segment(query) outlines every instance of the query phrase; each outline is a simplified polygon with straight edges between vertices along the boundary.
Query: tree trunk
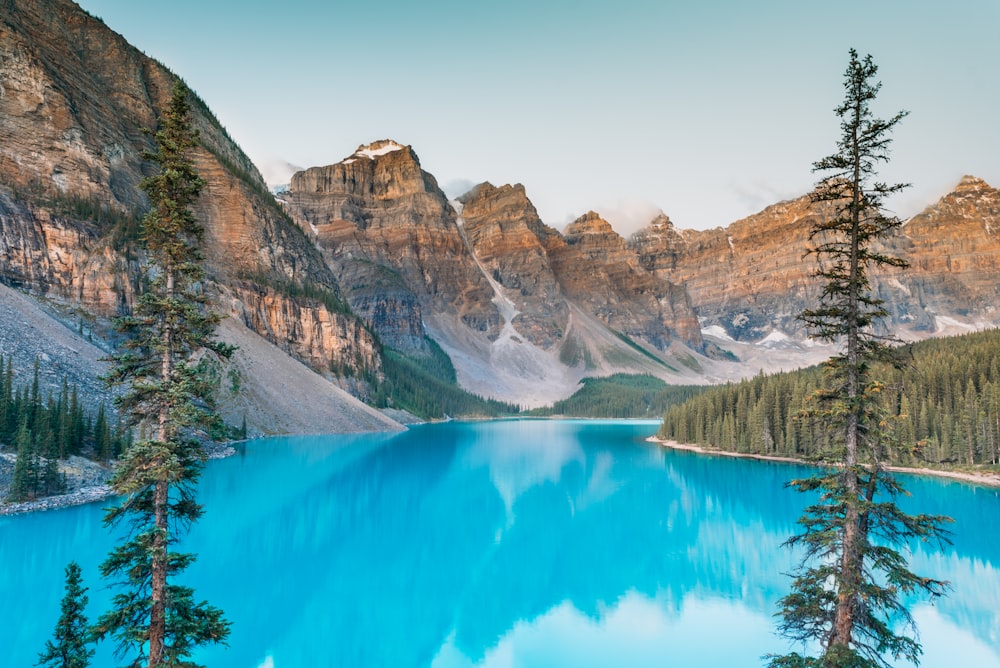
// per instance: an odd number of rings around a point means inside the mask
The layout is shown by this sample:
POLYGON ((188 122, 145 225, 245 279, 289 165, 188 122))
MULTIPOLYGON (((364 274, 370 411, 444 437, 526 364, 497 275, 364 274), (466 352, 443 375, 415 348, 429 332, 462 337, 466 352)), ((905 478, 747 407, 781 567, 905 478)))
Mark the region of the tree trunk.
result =
POLYGON ((162 665, 166 630, 166 587, 167 565, 167 518, 168 484, 161 480, 156 483, 154 490, 155 520, 156 534, 153 541, 151 563, 151 602, 149 636, 149 668, 156 668, 162 665))
POLYGON ((863 104, 861 95, 855 95, 852 144, 853 162, 849 272, 848 281, 848 299, 846 319, 848 324, 845 358, 847 375, 845 392, 848 408, 845 438, 844 485, 845 510, 839 587, 834 622, 829 645, 852 645, 856 611, 855 602, 863 568, 860 549, 867 536, 862 534, 862 528, 867 534, 867 527, 862 525, 859 504, 860 483, 857 470, 860 433, 860 419, 858 401, 861 391, 860 364, 860 333, 858 324, 860 289, 860 247, 861 204, 860 193, 862 177, 858 129, 863 116, 863 104))
MULTIPOLYGON (((166 601, 168 546, 168 525, 167 521, 169 497, 169 482, 161 477, 154 485, 154 521, 156 533, 153 540, 151 563, 151 602, 149 636, 149 657, 148 668, 157 668, 162 665, 166 634, 166 601)), ((164 326, 163 342, 164 346, 161 358, 161 381, 166 384, 172 378, 173 356, 173 324, 171 316, 167 316, 164 326)), ((161 405, 159 412, 156 436, 161 448, 165 447, 170 437, 169 418, 169 406, 161 405)), ((174 291, 174 275, 172 267, 168 262, 164 269, 166 298, 172 299, 174 291)))

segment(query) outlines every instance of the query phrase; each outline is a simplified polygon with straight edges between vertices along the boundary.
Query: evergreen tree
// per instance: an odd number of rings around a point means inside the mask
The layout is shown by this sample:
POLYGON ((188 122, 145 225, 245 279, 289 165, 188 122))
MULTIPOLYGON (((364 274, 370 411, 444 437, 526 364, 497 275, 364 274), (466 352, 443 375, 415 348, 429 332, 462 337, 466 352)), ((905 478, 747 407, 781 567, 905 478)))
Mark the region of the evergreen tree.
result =
POLYGON ((20 423, 15 439, 17 454, 11 485, 8 495, 7 500, 13 502, 22 502, 34 499, 37 494, 38 464, 34 446, 34 442, 25 417, 20 423))
POLYGON ((44 652, 40 653, 37 665, 43 668, 86 668, 95 651, 88 647, 89 639, 88 622, 84 612, 88 602, 87 589, 81 585, 81 568, 76 562, 70 562, 65 569, 65 594, 61 604, 61 614, 55 629, 53 641, 47 641, 44 652))
POLYGON ((814 169, 827 174, 818 184, 814 199, 834 206, 836 214, 815 224, 810 234, 819 265, 816 275, 826 281, 818 307, 799 316, 818 339, 842 343, 843 351, 826 362, 825 386, 815 395, 819 406, 813 415, 827 426, 837 465, 811 478, 794 480, 789 484, 801 491, 820 494, 799 521, 803 531, 787 541, 804 549, 805 556, 793 580, 791 593, 781 600, 781 633, 793 640, 819 643, 819 657, 804 657, 796 653, 772 658, 771 666, 873 667, 888 666, 886 656, 918 663, 921 649, 917 640, 905 634, 914 623, 901 598, 917 591, 938 596, 948 585, 912 574, 898 548, 913 538, 943 540, 942 517, 904 514, 895 501, 904 490, 885 468, 888 444, 885 414, 876 401, 886 387, 871 376, 871 363, 892 358, 889 338, 875 333, 874 328, 888 313, 872 294, 867 270, 881 266, 905 266, 902 260, 881 254, 873 245, 893 232, 902 221, 884 213, 884 198, 906 186, 875 182, 877 164, 888 160, 889 133, 907 114, 902 111, 888 121, 875 118, 869 108, 881 86, 872 80, 878 70, 870 55, 861 60, 852 49, 845 77, 845 100, 836 110, 842 129, 837 152, 815 163, 814 169))
POLYGON ((194 430, 212 420, 211 382, 203 367, 191 362, 192 353, 207 348, 227 357, 231 351, 211 338, 219 316, 208 309, 200 284, 204 277, 197 246, 203 233, 191 209, 203 186, 189 156, 198 135, 192 128, 186 88, 179 81, 162 115, 150 158, 160 169, 142 183, 152 208, 142 222, 149 266, 150 288, 138 302, 133 314, 118 321, 119 330, 127 335, 127 343, 113 358, 115 364, 107 379, 112 384, 128 383, 128 389, 116 402, 131 426, 141 426, 144 437, 132 444, 122 457, 110 484, 125 500, 107 513, 105 523, 129 527, 127 539, 112 551, 100 569, 106 578, 115 578, 127 590, 115 596, 113 609, 101 616, 94 629, 98 638, 114 637, 123 656, 132 653, 130 666, 194 666, 186 658, 198 645, 226 640, 229 625, 218 608, 194 601, 192 589, 176 584, 174 580, 196 557, 172 551, 180 530, 198 519, 204 511, 195 501, 194 488, 204 462, 204 451, 192 437, 194 430))

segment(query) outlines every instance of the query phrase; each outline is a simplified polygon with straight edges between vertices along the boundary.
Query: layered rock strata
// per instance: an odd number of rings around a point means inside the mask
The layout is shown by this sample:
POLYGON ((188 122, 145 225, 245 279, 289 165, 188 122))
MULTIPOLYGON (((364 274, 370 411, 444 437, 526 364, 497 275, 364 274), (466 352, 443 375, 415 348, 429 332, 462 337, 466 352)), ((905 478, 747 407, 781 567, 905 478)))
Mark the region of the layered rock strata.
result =
POLYGON ((668 349, 672 340, 677 339, 699 351, 703 346, 698 322, 685 289, 642 267, 637 255, 603 218, 592 210, 566 227, 561 244, 556 240, 550 241, 550 257, 561 287, 568 297, 595 315, 613 329, 631 338, 645 340, 663 352, 668 349))
POLYGON ((289 190, 281 196, 293 218, 314 238, 334 272, 340 276, 346 299, 386 343, 405 351, 418 352, 423 349, 423 320, 439 314, 454 318, 473 331, 495 340, 502 322, 497 307, 492 301, 495 293, 482 273, 457 224, 457 214, 432 176, 421 168, 418 157, 411 148, 386 140, 360 147, 353 155, 334 165, 311 168, 293 175, 289 190))
POLYGON ((527 197, 521 184, 496 187, 487 182, 479 185, 461 197, 463 226, 468 239, 480 263, 513 302, 518 312, 511 324, 525 339, 544 349, 549 349, 559 344, 568 326, 569 310, 552 267, 544 240, 559 236, 558 232, 542 223, 534 207, 527 197))
MULTIPOLYGON (((775 332, 800 338, 806 334, 796 315, 817 304, 823 282, 815 276, 816 258, 806 252, 814 245, 809 238, 810 229, 820 220, 835 213, 830 205, 816 204, 809 195, 776 204, 726 227, 703 231, 679 230, 663 215, 632 236, 629 243, 645 268, 668 280, 686 285, 704 327, 718 326, 725 335, 740 341, 757 341, 775 332)), ((909 220, 878 249, 909 262, 908 269, 881 268, 871 272, 872 288, 890 314, 889 327, 907 337, 921 337, 938 332, 952 331, 956 317, 967 327, 983 327, 998 322, 998 270, 1000 263, 1000 193, 978 178, 967 176, 947 195, 909 220)))
MULTIPOLYGON (((107 317, 128 309, 137 291, 142 257, 135 243, 137 222, 147 204, 139 182, 151 169, 141 156, 152 144, 143 129, 153 127, 175 81, 174 75, 68 0, 12 0, 0 4, 0 281, 40 294, 76 303, 107 317)), ((348 338, 312 337, 307 345, 280 340, 281 332, 305 332, 315 327, 309 314, 316 302, 296 296, 289 286, 315 285, 335 295, 340 288, 318 251, 275 203, 256 168, 229 136, 200 99, 192 97, 193 122, 200 132, 200 145, 194 152, 194 164, 206 183, 196 213, 205 230, 203 250, 210 279, 222 286, 241 285, 243 295, 268 296, 276 305, 269 318, 244 318, 262 334, 322 370, 343 357, 378 365, 370 350, 377 345, 370 334, 354 334, 357 326, 351 314, 331 313, 331 332, 345 332, 348 338), (273 322, 279 316, 302 321, 273 322)), ((258 312, 258 301, 231 305, 233 314, 258 312)))

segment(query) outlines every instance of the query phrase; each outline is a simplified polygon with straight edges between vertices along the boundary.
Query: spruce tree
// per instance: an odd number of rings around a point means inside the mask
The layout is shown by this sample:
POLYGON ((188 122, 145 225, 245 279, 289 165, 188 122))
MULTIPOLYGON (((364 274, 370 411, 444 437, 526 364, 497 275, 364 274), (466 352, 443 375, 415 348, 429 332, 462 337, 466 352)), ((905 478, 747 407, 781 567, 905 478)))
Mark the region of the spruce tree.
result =
POLYGON ((790 486, 819 496, 799 520, 802 531, 786 542, 804 549, 804 558, 793 578, 792 591, 780 601, 780 632, 790 639, 818 645, 818 657, 793 654, 771 657, 771 667, 888 667, 887 657, 918 663, 922 648, 909 633, 914 623, 902 599, 915 591, 939 596, 947 584, 911 573, 901 551, 911 539, 944 540, 941 517, 905 514, 895 502, 904 488, 885 468, 887 453, 886 417, 876 400, 885 387, 871 375, 870 365, 877 360, 892 360, 892 338, 877 334, 876 327, 887 314, 880 300, 873 296, 867 272, 874 267, 904 267, 903 261, 880 252, 876 246, 902 224, 899 219, 885 213, 884 198, 907 186, 876 181, 877 165, 888 160, 891 130, 907 115, 904 111, 885 121, 874 117, 870 107, 881 86, 873 80, 878 70, 870 55, 861 60, 852 48, 844 82, 845 100, 836 110, 843 131, 835 153, 814 163, 814 170, 827 174, 818 183, 813 200, 830 205, 836 213, 816 223, 810 233, 819 265, 816 275, 825 281, 819 305, 800 316, 816 338, 842 344, 842 352, 826 362, 825 386, 818 393, 815 417, 823 421, 834 446, 835 465, 810 478, 793 480, 790 486))
POLYGON ((15 439, 17 455, 12 476, 12 481, 7 500, 11 502, 21 502, 33 500, 37 494, 38 464, 35 452, 34 440, 27 424, 27 417, 21 420, 15 439))
POLYGON ((196 503, 194 488, 204 462, 204 453, 192 432, 212 419, 211 383, 203 368, 191 360, 194 353, 205 348, 225 356, 231 351, 211 338, 219 316, 210 310, 200 286, 204 277, 198 245, 203 233, 191 209, 204 185, 189 156, 198 138, 192 126, 186 88, 178 82, 160 120, 160 128, 155 134, 155 150, 146 156, 158 165, 158 172, 141 183, 152 208, 142 221, 151 285, 138 301, 132 315, 121 319, 117 327, 128 337, 122 349, 113 356, 114 365, 107 378, 111 384, 128 383, 127 391, 115 400, 129 424, 144 434, 123 455, 110 484, 124 501, 107 512, 105 524, 128 528, 126 540, 112 551, 100 569, 106 578, 116 579, 125 590, 114 597, 113 609, 100 617, 94 629, 98 638, 112 637, 119 643, 119 655, 131 657, 128 666, 194 666, 187 658, 198 645, 226 640, 229 625, 219 609, 195 600, 191 589, 175 583, 177 576, 195 559, 194 555, 173 552, 180 531, 202 516, 202 507, 196 503))
POLYGON ((43 668, 87 668, 95 650, 88 647, 90 640, 87 619, 84 612, 88 602, 87 589, 81 585, 81 567, 75 562, 70 562, 65 569, 65 594, 61 604, 61 614, 54 631, 54 639, 46 642, 44 651, 40 653, 37 665, 43 668))

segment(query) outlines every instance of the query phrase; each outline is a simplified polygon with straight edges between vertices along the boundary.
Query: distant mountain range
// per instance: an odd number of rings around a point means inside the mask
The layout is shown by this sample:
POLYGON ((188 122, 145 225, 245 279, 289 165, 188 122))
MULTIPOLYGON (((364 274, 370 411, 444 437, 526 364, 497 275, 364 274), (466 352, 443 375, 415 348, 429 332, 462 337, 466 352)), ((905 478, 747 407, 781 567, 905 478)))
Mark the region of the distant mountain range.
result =
MULTIPOLYGON (((202 141, 194 162, 207 184, 197 212, 206 229, 205 252, 213 296, 232 321, 227 328, 283 351, 283 371, 257 369, 249 358, 241 363, 249 387, 263 387, 278 377, 297 378, 300 361, 327 378, 323 410, 360 409, 356 398, 367 399, 389 347, 415 359, 430 355, 433 339, 452 359, 460 385, 476 393, 534 407, 567 397, 583 377, 621 372, 649 373, 675 384, 714 382, 817 360, 829 352, 808 343, 794 315, 817 299, 814 260, 804 256, 811 221, 830 213, 803 196, 713 231, 678 230, 664 214, 627 240, 591 211, 560 231, 542 223, 522 186, 482 183, 451 202, 409 146, 388 139, 365 145, 338 163, 295 172, 287 190, 272 196, 260 174, 203 103, 196 101, 195 114, 202 141)), ((140 157, 150 142, 141 129, 153 126, 175 76, 68 0, 10 0, 0 4, 0 282, 77 311, 97 333, 108 317, 128 309, 141 289, 141 251, 134 242, 145 202, 137 184, 147 169, 140 157)), ((978 179, 966 176, 953 192, 908 221, 886 249, 911 261, 911 269, 876 275, 875 288, 892 312, 892 326, 911 339, 996 325, 1000 250, 1000 192, 978 179)), ((283 405, 270 398, 247 418, 250 429, 266 430, 283 405)))

